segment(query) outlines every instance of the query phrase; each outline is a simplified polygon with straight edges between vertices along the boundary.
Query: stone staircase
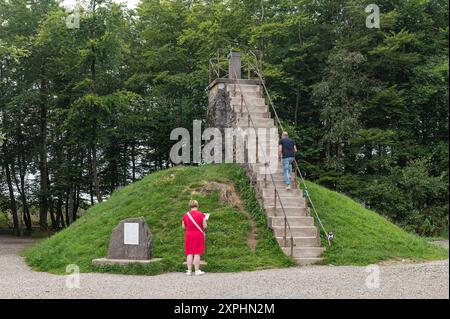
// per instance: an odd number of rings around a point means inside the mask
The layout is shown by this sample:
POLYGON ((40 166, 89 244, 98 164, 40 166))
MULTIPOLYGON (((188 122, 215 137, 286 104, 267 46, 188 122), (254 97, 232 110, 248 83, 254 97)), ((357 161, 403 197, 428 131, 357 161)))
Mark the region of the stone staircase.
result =
MULTIPOLYGON (((281 164, 277 164, 277 169, 271 172, 280 197, 275 200, 275 189, 270 173, 264 174, 267 170, 259 168, 264 167, 264 160, 260 159, 260 163, 252 164, 247 164, 248 174, 254 183, 260 202, 266 213, 269 227, 273 230, 275 236, 286 255, 291 255, 291 232, 293 237, 294 246, 292 251, 294 260, 300 265, 309 265, 321 260, 321 255, 324 249, 321 245, 318 227, 315 226, 313 217, 310 216, 307 200, 303 196, 303 191, 293 184, 293 189, 286 191, 281 164), (290 226, 285 237, 285 213, 287 217, 287 221, 290 226)), ((235 126, 245 129, 253 127, 248 118, 248 111, 256 128, 275 128, 275 124, 265 100, 259 84, 242 84, 238 85, 230 84, 226 89, 231 100, 231 106, 236 114, 236 121, 235 126), (241 91, 244 97, 245 103, 241 112, 241 91)), ((264 148, 265 154, 278 151, 278 140, 273 140, 264 148)), ((256 149, 250 149, 249 152, 256 152, 256 149)))

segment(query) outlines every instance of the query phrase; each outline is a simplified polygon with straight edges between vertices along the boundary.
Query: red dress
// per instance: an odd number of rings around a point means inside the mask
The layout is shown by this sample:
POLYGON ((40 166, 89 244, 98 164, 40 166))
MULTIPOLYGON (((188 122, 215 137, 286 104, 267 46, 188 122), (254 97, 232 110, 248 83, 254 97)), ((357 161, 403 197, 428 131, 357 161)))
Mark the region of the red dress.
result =
MULTIPOLYGON (((203 233, 199 230, 191 220, 186 212, 182 219, 184 223, 185 227, 185 255, 196 254, 200 255, 204 253, 205 245, 205 237, 203 233)), ((200 227, 203 231, 203 221, 206 215, 196 210, 191 210, 190 214, 195 221, 200 227)))

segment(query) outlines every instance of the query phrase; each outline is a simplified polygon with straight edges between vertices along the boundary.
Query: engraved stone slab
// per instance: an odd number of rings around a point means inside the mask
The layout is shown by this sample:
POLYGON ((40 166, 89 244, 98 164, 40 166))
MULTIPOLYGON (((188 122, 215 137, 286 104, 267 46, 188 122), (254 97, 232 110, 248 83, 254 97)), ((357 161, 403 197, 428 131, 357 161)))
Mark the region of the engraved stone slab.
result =
POLYGON ((143 217, 138 218, 131 218, 121 221, 113 231, 110 240, 107 259, 138 260, 149 260, 152 256, 152 236, 143 217))
POLYGON ((139 245, 139 224, 137 223, 124 223, 124 244, 127 245, 139 245))

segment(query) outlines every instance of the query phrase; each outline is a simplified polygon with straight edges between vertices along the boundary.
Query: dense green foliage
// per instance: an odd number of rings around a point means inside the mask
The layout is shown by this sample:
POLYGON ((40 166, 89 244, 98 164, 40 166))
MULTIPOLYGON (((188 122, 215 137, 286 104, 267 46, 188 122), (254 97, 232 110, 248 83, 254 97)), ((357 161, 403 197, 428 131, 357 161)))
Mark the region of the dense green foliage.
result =
POLYGON ((9 226, 9 223, 8 216, 6 215, 7 214, 0 211, 0 228, 5 228, 9 226))
POLYGON ((191 128, 193 119, 203 119, 207 101, 208 61, 218 49, 262 52, 264 76, 279 115, 300 146, 299 161, 309 179, 349 195, 408 229, 426 235, 440 235, 448 226, 448 0, 377 0, 381 15, 381 29, 366 28, 365 2, 361 0, 281 0, 241 1, 143 0, 136 10, 130 11, 108 0, 88 0, 82 10, 79 29, 68 29, 65 24, 66 14, 56 1, 0 0, 0 111, 2 115, 0 130, 6 139, 1 149, 0 193, 10 199, 9 212, 24 211, 24 226, 31 228, 29 213, 39 210, 41 228, 46 228, 48 218, 54 228, 64 227, 76 219, 79 209, 109 196, 114 190, 140 178, 149 172, 169 166, 170 132, 175 127, 191 128), (30 174, 40 179, 29 179, 30 174))
MULTIPOLYGON (((28 249, 24 254, 28 263, 36 270, 64 273, 67 264, 77 264, 82 271, 117 272, 131 274, 157 274, 162 272, 183 270, 183 232, 181 228, 181 217, 191 196, 200 202, 202 211, 211 213, 208 231, 207 265, 205 269, 212 272, 229 272, 290 266, 294 264, 282 252, 267 225, 266 218, 255 197, 255 193, 242 169, 231 164, 197 166, 195 167, 177 167, 151 174, 143 179, 115 192, 107 202, 93 206, 87 213, 68 228, 28 249), (91 260, 106 256, 109 237, 114 227, 124 218, 144 216, 153 234, 154 257, 161 257, 165 260, 148 265, 91 267, 91 260), (221 203, 218 191, 202 192, 203 187, 208 182, 217 182, 235 186, 240 195, 244 209, 237 202, 221 203), (255 250, 249 249, 248 234, 253 229, 257 241, 255 250)), ((406 232, 375 213, 364 208, 353 200, 312 183, 307 184, 314 196, 313 200, 321 212, 324 223, 334 231, 336 236, 334 246, 326 249, 323 263, 341 265, 352 264, 365 265, 386 260, 406 259, 415 261, 448 258, 448 251, 430 244, 424 239, 406 232)))
POLYGON ((207 270, 212 272, 221 271, 239 271, 291 266, 293 262, 284 255, 268 227, 265 217, 256 200, 255 195, 243 171, 233 164, 216 166, 204 166, 196 168, 178 167, 151 174, 142 180, 132 184, 114 193, 108 201, 94 206, 87 213, 68 228, 34 246, 25 253, 28 263, 37 270, 64 273, 67 264, 77 264, 82 272, 95 271, 102 271, 136 274, 153 274, 184 269, 183 232, 181 225, 181 217, 187 209, 187 204, 192 196, 201 203, 200 210, 211 214, 208 227, 207 270), (144 216, 153 236, 153 256, 163 258, 165 260, 143 266, 135 265, 127 267, 114 266, 91 267, 92 259, 106 257, 109 238, 113 228, 124 218, 144 216), (239 188, 245 209, 243 210, 232 203, 226 204, 220 202, 218 191, 206 192, 201 191, 205 182, 210 181, 234 185, 239 188), (257 241, 255 250, 250 248, 246 237, 252 226, 257 241))

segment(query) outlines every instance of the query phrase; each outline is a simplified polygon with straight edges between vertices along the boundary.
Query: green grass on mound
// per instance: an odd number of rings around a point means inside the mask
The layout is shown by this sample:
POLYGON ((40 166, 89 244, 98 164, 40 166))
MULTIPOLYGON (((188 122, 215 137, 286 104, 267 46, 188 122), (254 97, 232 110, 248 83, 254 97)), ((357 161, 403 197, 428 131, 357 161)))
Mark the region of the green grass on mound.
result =
MULTIPOLYGON (((184 270, 183 233, 181 226, 181 218, 192 195, 200 201, 200 210, 210 213, 207 260, 209 264, 204 269, 211 272, 229 272, 291 266, 294 262, 283 254, 267 225, 266 219, 257 202, 254 193, 243 171, 237 166, 229 164, 195 167, 179 167, 155 173, 114 193, 108 201, 94 206, 80 219, 68 228, 41 242, 24 253, 27 261, 35 270, 64 274, 67 264, 77 264, 82 272, 94 271, 152 275, 172 271, 184 270), (91 267, 91 259, 106 257, 109 238, 114 227, 123 219, 141 216, 145 218, 153 234, 154 256, 165 260, 147 265, 91 267), (221 203, 217 191, 208 193, 200 192, 205 182, 215 182, 235 185, 245 207, 221 203), (257 242, 255 251, 248 246, 248 235, 251 228, 255 230, 257 242)), ((308 183, 310 193, 325 226, 335 234, 334 246, 329 248, 324 237, 322 242, 326 248, 323 263, 341 265, 365 265, 391 259, 424 260, 443 259, 448 258, 448 251, 430 244, 425 239, 406 232, 376 213, 369 210, 347 197, 312 183, 308 183)))
POLYGON ((335 237, 333 246, 329 248, 325 236, 323 236, 323 245, 327 248, 324 254, 324 263, 339 265, 365 265, 386 260, 412 260, 416 261, 442 259, 448 258, 448 250, 431 244, 424 238, 408 233, 378 214, 365 208, 360 204, 346 196, 329 190, 308 181, 307 185, 309 192, 327 231, 333 231, 335 237))
POLYGON ((198 167, 178 167, 151 174, 143 179, 115 192, 108 201, 94 206, 70 227, 41 242, 24 252, 27 262, 36 270, 57 273, 65 273, 66 265, 77 264, 82 272, 90 272, 94 271, 152 275, 172 271, 180 271, 184 269, 184 234, 181 228, 181 220, 183 213, 187 211, 188 202, 194 192, 193 198, 198 199, 200 203, 200 210, 211 214, 209 223, 207 256, 208 264, 204 269, 211 272, 229 272, 291 266, 293 262, 283 254, 267 225, 266 219, 257 202, 248 180, 243 171, 237 166, 231 165, 210 165, 198 167), (106 257, 109 239, 114 227, 123 219, 144 216, 153 235, 154 258, 161 257, 165 261, 144 265, 91 267, 92 259, 106 257), (199 192, 207 181, 230 184, 234 184, 245 206, 244 210, 220 202, 218 190, 209 193, 199 192), (255 251, 249 247, 247 237, 251 226, 254 230, 257 242, 255 251))

